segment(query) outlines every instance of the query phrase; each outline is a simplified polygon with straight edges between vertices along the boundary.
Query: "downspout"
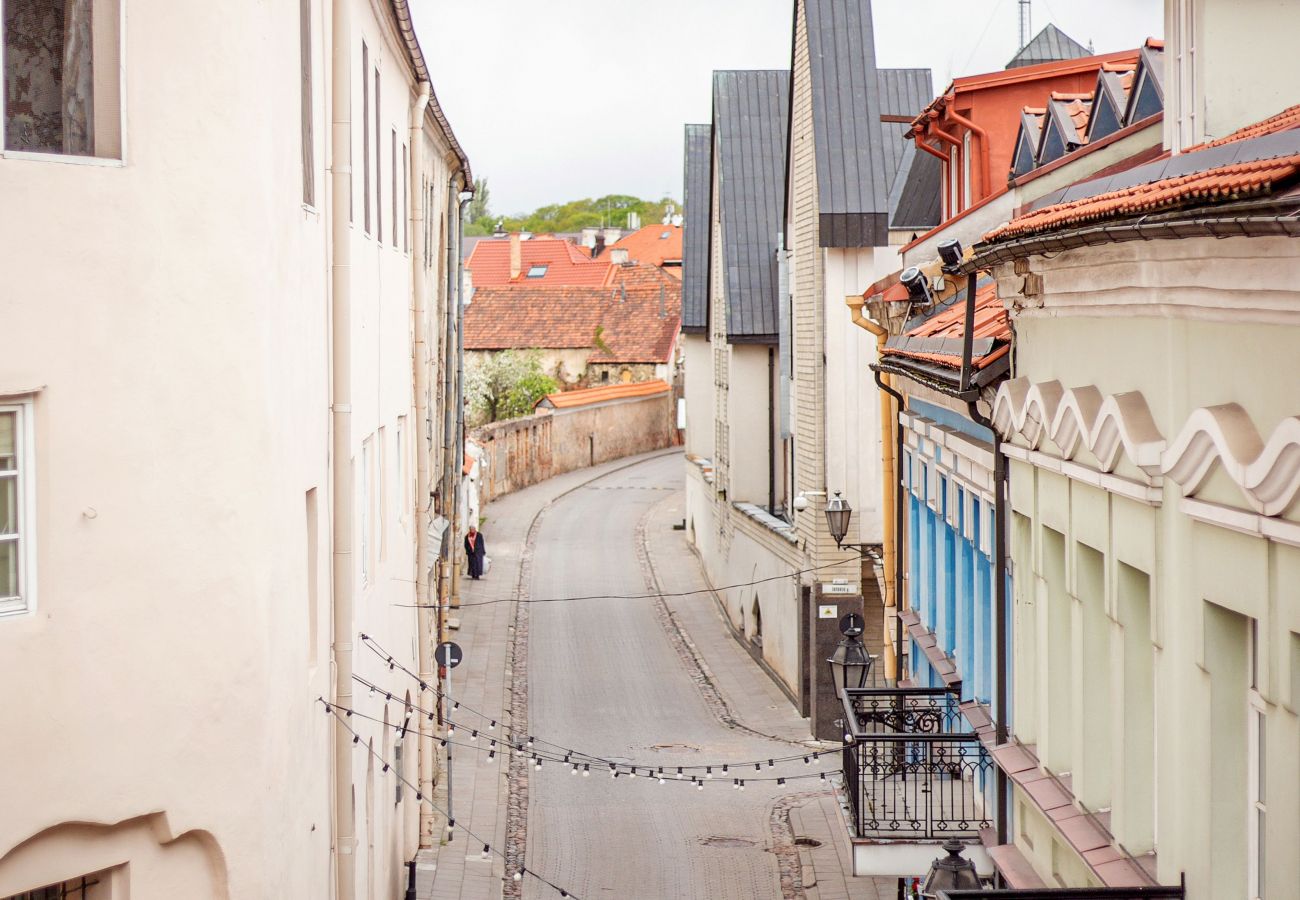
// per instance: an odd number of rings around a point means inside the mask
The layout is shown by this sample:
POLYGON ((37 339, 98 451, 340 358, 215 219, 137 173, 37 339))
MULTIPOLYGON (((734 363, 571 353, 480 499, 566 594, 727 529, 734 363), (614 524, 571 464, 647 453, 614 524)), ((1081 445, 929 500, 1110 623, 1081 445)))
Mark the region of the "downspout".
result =
MULTIPOLYGON (((884 526, 882 563, 885 576, 885 602, 886 616, 892 615, 895 621, 896 643, 885 656, 886 678, 898 680, 900 669, 902 644, 899 593, 901 582, 900 554, 897 550, 897 541, 902 529, 901 518, 902 506, 895 494, 895 487, 899 480, 895 478, 896 460, 901 460, 901 451, 896 454, 894 436, 901 435, 891 411, 887 393, 897 399, 899 411, 903 408, 901 395, 891 389, 878 371, 874 378, 882 393, 880 397, 881 458, 882 466, 882 499, 884 526)), ((846 304, 850 307, 853 323, 876 336, 878 361, 888 336, 888 330, 864 315, 865 297, 854 295, 846 297, 846 304)))
MULTIPOLYGON (((416 540, 415 588, 416 592, 419 681, 431 685, 436 679, 433 657, 436 622, 429 601, 427 557, 430 502, 429 448, 425 447, 429 381, 428 328, 426 300, 425 259, 416 248, 411 253, 412 274, 414 419, 417 481, 413 509, 416 540)), ((423 170, 423 123, 431 91, 429 81, 421 81, 410 112, 409 165, 412 185, 418 184, 423 170)), ((433 727, 423 716, 420 720, 418 751, 418 782, 423 796, 433 796, 436 768, 433 727)), ((408 194, 412 236, 419 242, 425 226, 422 198, 412 189, 408 194)), ((419 804, 419 840, 422 847, 432 846, 434 822, 432 808, 425 804, 419 804)))
MULTIPOLYGON (((968 276, 966 319, 961 379, 962 395, 966 399, 969 418, 990 431, 992 436, 994 464, 993 478, 995 494, 994 502, 995 650, 996 672, 994 696, 995 746, 1003 744, 1008 740, 1007 721, 1008 716, 1007 701, 1009 660, 1006 583, 1007 579, 1006 531, 1008 482, 1005 456, 1001 449, 1001 437, 991 421, 978 410, 978 389, 972 389, 973 373, 971 359, 972 353, 976 274, 972 271, 968 276)), ((1006 844, 1008 840, 1008 813, 1009 799, 1007 775, 1002 766, 995 766, 997 796, 996 827, 998 844, 1006 844)))
MULTIPOLYGON (((456 538, 452 523, 456 501, 453 462, 454 453, 453 426, 454 420, 451 400, 456 322, 456 295, 454 281, 457 265, 454 258, 455 244, 452 234, 452 212, 455 207, 456 180, 454 175, 449 178, 444 243, 446 316, 442 360, 443 382, 442 474, 439 491, 439 514, 445 521, 438 565, 438 641, 442 644, 450 639, 449 623, 451 592, 451 563, 454 558, 452 548, 456 538)), ((438 667, 439 699, 439 723, 444 724, 449 711, 450 673, 445 667, 438 667)), ((452 772, 452 754, 448 751, 444 776, 447 787, 447 815, 454 818, 452 772)))
MULTIPOLYGON (((461 191, 455 225, 456 233, 455 243, 456 253, 454 268, 455 276, 454 290, 457 340, 456 353, 457 368, 456 379, 456 451, 455 464, 452 474, 456 499, 454 522, 457 536, 464 524, 461 520, 462 507, 461 494, 466 443, 464 397, 464 324, 463 271, 464 267, 462 247, 465 211, 473 193, 461 191)), ((457 540, 451 548, 453 586, 452 605, 459 607, 460 560, 461 544, 457 540)))
POLYGON ((947 109, 947 115, 953 121, 965 127, 978 137, 980 144, 980 152, 981 192, 978 198, 972 195, 972 203, 979 202, 991 192, 989 142, 987 131, 959 113, 957 113, 950 105, 947 109))
MULTIPOLYGON (((350 65, 351 36, 348 19, 348 0, 333 0, 331 30, 331 269, 330 274, 331 326, 332 540, 334 705, 347 709, 353 708, 352 682, 354 645, 352 523, 353 486, 351 440, 351 321, 350 294, 352 229, 350 224, 351 172, 350 65)), ((352 776, 353 738, 341 720, 335 721, 334 762, 334 805, 335 819, 334 852, 337 900, 351 900, 355 895, 355 814, 352 776)))
POLYGON ((768 433, 769 493, 768 513, 775 514, 776 501, 776 427, 775 423, 776 409, 775 364, 775 350, 769 346, 768 359, 768 433))

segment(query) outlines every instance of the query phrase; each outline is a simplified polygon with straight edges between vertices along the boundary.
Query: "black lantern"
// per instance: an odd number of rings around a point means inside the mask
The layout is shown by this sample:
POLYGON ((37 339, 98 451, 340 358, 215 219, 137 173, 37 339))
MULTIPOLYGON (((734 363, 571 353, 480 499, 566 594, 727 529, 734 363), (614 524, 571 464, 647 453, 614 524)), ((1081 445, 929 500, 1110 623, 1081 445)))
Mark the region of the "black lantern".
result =
POLYGON ((831 671, 832 683, 838 698, 846 688, 861 689, 866 687, 874 659, 866 650, 859 638, 863 630, 863 622, 862 617, 851 613, 841 618, 840 629, 844 637, 827 662, 831 671))
POLYGON ((933 862, 921 890, 922 897, 937 898, 940 891, 979 890, 981 885, 974 863, 960 855, 964 846, 959 840, 950 839, 942 846, 948 855, 933 862))
POLYGON ((848 502, 841 498, 840 492, 836 491, 834 496, 828 503, 825 510, 826 518, 831 535, 836 541, 837 547, 842 547, 843 540, 847 533, 852 513, 852 508, 848 502))

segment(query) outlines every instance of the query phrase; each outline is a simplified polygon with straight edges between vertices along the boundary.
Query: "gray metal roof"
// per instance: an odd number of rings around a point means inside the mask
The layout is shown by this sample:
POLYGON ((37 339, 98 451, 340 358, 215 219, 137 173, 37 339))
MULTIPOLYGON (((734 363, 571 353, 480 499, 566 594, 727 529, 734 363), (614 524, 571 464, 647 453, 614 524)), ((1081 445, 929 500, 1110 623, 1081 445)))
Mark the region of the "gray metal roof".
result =
POLYGON ((688 333, 708 333, 708 290, 709 242, 710 233, 712 128, 707 124, 687 124, 685 128, 684 171, 684 201, 682 331, 688 333))
POLYGON ((871 6, 863 0, 805 0, 804 7, 807 28, 820 218, 820 245, 838 247, 883 246, 888 242, 888 195, 892 183, 891 158, 896 169, 898 160, 893 149, 886 150, 880 119, 882 113, 881 88, 876 72, 871 6))
MULTIPOLYGON (((930 69, 881 69, 877 71, 881 116, 915 118, 934 96, 930 69)), ((898 209, 910 168, 916 158, 915 145, 911 138, 911 123, 881 122, 882 140, 889 188, 887 192, 890 223, 896 227, 898 209)), ((912 227, 923 223, 907 222, 900 227, 912 227)), ((912 208, 908 215, 914 214, 916 210, 912 208)))
POLYGON ((776 343, 778 334, 777 238, 782 229, 786 136, 789 108, 789 72, 785 70, 719 71, 714 73, 714 119, 726 297, 728 340, 733 342, 776 343))
POLYGON ((1090 51, 1064 33, 1053 24, 1049 23, 1015 55, 1005 68, 1009 69, 1034 65, 1047 62, 1080 58, 1092 55, 1090 51))
POLYGON ((940 224, 942 190, 940 161, 929 153, 918 152, 914 143, 904 144, 906 155, 890 195, 891 227, 899 229, 929 230, 940 224))

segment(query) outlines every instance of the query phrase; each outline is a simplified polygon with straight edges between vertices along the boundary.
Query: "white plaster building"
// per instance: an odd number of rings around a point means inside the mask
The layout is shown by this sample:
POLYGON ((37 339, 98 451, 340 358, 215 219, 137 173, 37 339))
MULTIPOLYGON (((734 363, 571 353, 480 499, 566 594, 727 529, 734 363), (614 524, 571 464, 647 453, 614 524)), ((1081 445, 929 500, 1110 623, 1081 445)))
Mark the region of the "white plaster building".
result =
MULTIPOLYGON (((419 598, 428 486, 441 476, 441 373, 433 362, 445 350, 449 241, 469 167, 430 91, 406 0, 185 5, 149 1, 83 0, 63 5, 6 0, 4 22, 6 108, 0 166, 5 285, 0 307, 0 671, 8 686, 4 718, 11 735, 0 771, 0 897, 64 883, 91 898, 393 896, 419 841, 417 804, 395 775, 429 783, 437 769, 432 742, 407 737, 398 768, 386 773, 325 712, 320 697, 382 719, 397 712, 352 689, 351 672, 407 690, 357 639, 370 634, 412 670, 425 669, 417 644, 433 635, 431 618, 393 607, 419 598)), ((352 721, 377 753, 397 763, 396 733, 352 721)))

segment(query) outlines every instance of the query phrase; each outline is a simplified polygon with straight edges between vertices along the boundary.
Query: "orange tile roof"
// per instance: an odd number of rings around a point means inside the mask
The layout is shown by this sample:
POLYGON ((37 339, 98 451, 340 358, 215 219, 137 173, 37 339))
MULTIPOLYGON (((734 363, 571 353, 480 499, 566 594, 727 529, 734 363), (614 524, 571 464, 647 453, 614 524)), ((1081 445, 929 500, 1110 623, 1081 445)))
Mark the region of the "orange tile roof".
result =
POLYGON ((608 261, 613 249, 627 249, 629 261, 658 266, 662 266, 666 260, 681 261, 683 252, 683 227, 679 225, 670 225, 656 224, 643 227, 627 235, 606 249, 599 259, 608 261))
MULTIPOLYGON (((514 283, 562 285, 603 285, 609 283, 611 268, 608 258, 592 259, 586 250, 566 240, 552 237, 535 236, 521 242, 521 271, 514 283), (529 268, 535 265, 547 265, 547 272, 541 278, 527 278, 529 268)), ((510 240, 502 238, 480 240, 474 247, 465 263, 475 287, 491 287, 513 283, 510 274, 510 240)))
POLYGON ((1293 180, 1300 172, 1300 154, 1281 158, 1226 165, 1199 172, 1126 188, 1074 201, 1056 204, 1028 213, 985 235, 985 240, 993 241, 1040 232, 1102 219, 1156 212, 1191 204, 1214 203, 1243 199, 1268 193, 1276 183, 1293 180))
MULTIPOLYGON (((972 361, 975 368, 982 369, 1008 353, 1012 332, 1006 309, 997 294, 996 283, 990 280, 976 288, 974 327, 974 338, 992 338, 994 342, 992 350, 984 355, 975 354, 972 361)), ((904 335, 908 338, 934 338, 959 341, 965 337, 966 302, 959 297, 951 306, 919 324, 904 335)), ((961 367, 961 355, 942 352, 932 352, 885 346, 883 354, 924 360, 955 368, 961 367)))
POLYGON ((545 404, 558 409, 572 408, 617 400, 652 396, 670 391, 670 386, 662 380, 650 380, 642 382, 623 383, 592 388, 561 392, 550 394, 538 401, 538 406, 545 404))
POLYGON ((1289 108, 1269 118, 1237 130, 1224 137, 1194 146, 1184 151, 1189 153, 1222 145, 1291 129, 1300 126, 1300 104, 1289 108))
POLYGON ((681 281, 652 266, 613 266, 614 282, 607 286, 576 286, 518 283, 476 289, 465 313, 465 344, 466 350, 541 349, 591 349, 590 362, 639 363, 667 363, 680 329, 681 281))
MULTIPOLYGON (((1300 153, 1281 157, 1220 165, 1200 171, 1153 181, 1045 207, 1027 213, 986 234, 984 240, 997 241, 1105 219, 1153 213, 1188 206, 1227 202, 1268 194, 1277 186, 1300 178, 1300 153)), ((1218 140, 1190 148, 1183 156, 1214 147, 1300 127, 1300 104, 1270 118, 1246 127, 1218 140)))

